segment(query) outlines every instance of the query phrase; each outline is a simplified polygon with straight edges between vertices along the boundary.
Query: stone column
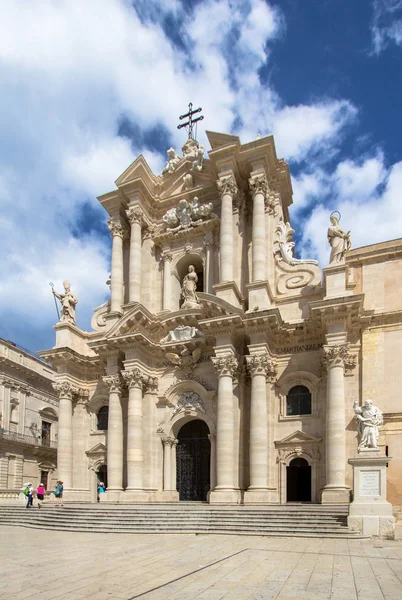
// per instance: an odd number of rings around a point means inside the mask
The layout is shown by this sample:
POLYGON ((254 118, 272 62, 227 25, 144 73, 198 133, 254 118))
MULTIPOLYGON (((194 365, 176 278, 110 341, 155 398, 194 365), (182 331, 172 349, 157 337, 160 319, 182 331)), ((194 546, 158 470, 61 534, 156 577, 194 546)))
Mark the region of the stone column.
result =
POLYGON ((111 312, 121 312, 121 307, 124 301, 124 288, 123 283, 124 279, 123 274, 123 239, 125 231, 121 220, 110 218, 108 221, 108 227, 112 235, 112 253, 111 276, 111 312))
POLYGON ((267 378, 275 375, 276 368, 272 360, 265 353, 248 356, 246 356, 246 364, 251 377, 250 429, 249 444, 249 456, 250 484, 245 496, 245 501, 250 502, 265 502, 269 500, 268 495, 268 474, 269 470, 268 465, 269 448, 268 431, 267 388, 266 384, 267 378))
POLYGON ((63 481, 64 488, 69 489, 72 487, 73 459, 72 448, 73 435, 72 428, 72 402, 73 394, 77 391, 68 381, 54 383, 53 387, 59 396, 59 410, 58 433, 57 467, 59 480, 63 481))
POLYGON ((171 454, 172 442, 173 442, 172 438, 162 438, 163 450, 163 487, 164 491, 171 491, 171 454))
POLYGON ((348 345, 343 345, 324 346, 323 364, 327 369, 327 391, 325 444, 326 452, 326 484, 322 492, 322 503, 330 504, 349 503, 349 491, 345 484, 346 455, 345 406, 344 375, 344 361, 348 354, 348 345))
POLYGON ((261 174, 250 178, 249 183, 253 201, 252 234, 252 282, 265 280, 266 248, 267 242, 265 232, 265 198, 268 192, 268 184, 265 174, 261 174))
POLYGON ((231 174, 231 176, 223 178, 217 182, 219 192, 221 199, 220 241, 220 282, 233 281, 233 197, 237 194, 238 188, 235 179, 231 174))
POLYGON ((211 451, 210 458, 210 490, 213 491, 216 486, 216 440, 215 435, 211 434, 207 434, 210 441, 210 453, 211 451))
POLYGON ((130 246, 129 269, 129 302, 141 302, 141 281, 142 259, 142 234, 143 212, 140 206, 136 205, 129 208, 126 213, 131 226, 130 246))
POLYGON ((204 238, 205 260, 205 292, 212 294, 213 276, 213 267, 211 257, 212 253, 213 241, 213 235, 210 231, 205 234, 204 238))
POLYGON ((122 371, 122 375, 128 386, 129 390, 127 424, 127 490, 138 490, 142 491, 144 486, 143 481, 143 465, 144 461, 143 450, 143 387, 147 379, 139 368, 135 368, 126 371, 122 371))
MULTIPOLYGON (((87 406, 89 394, 88 390, 80 387, 77 391, 77 399, 73 411, 73 418, 72 422, 73 428, 73 486, 75 490, 82 490, 89 489, 90 485, 86 458, 87 440, 88 415, 87 406)), ((83 492, 74 492, 74 500, 81 501, 90 501, 90 498, 83 492)))
POLYGON ((238 368, 238 362, 234 356, 229 356, 212 358, 213 365, 219 379, 218 386, 217 424, 216 435, 216 487, 210 498, 211 502, 239 502, 239 490, 235 489, 234 480, 234 411, 233 378, 238 368))
POLYGON ((176 489, 176 469, 177 471, 176 462, 176 449, 178 444, 178 440, 176 439, 172 439, 171 454, 171 489, 174 490, 176 489))
POLYGON ((162 250, 161 258, 163 261, 163 310, 171 310, 171 270, 170 268, 172 260, 172 254, 169 247, 167 247, 162 250))
POLYGON ((123 417, 121 400, 123 383, 122 378, 117 374, 103 377, 103 381, 109 387, 109 410, 108 421, 107 444, 107 461, 108 483, 107 492, 118 493, 122 491, 123 487, 123 417))

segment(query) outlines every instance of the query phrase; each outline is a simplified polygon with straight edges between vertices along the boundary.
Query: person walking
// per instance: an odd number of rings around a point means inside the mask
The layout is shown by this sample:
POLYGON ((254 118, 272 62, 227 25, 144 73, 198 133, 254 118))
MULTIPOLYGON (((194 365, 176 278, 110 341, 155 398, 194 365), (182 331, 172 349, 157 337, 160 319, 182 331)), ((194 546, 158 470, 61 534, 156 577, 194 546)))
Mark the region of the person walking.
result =
POLYGON ((24 492, 25 497, 26 495, 27 501, 26 508, 28 508, 32 507, 33 503, 33 497, 34 491, 31 482, 28 482, 25 487, 24 492))
POLYGON ((105 491, 105 485, 103 482, 99 482, 98 484, 97 491, 97 501, 100 502, 100 494, 103 494, 105 491))
POLYGON ((54 493, 55 495, 57 504, 63 506, 63 482, 60 480, 58 480, 56 485, 54 493))
POLYGON ((40 483, 37 488, 36 492, 38 503, 38 507, 40 510, 41 506, 41 505, 44 500, 45 492, 45 488, 43 483, 40 483))

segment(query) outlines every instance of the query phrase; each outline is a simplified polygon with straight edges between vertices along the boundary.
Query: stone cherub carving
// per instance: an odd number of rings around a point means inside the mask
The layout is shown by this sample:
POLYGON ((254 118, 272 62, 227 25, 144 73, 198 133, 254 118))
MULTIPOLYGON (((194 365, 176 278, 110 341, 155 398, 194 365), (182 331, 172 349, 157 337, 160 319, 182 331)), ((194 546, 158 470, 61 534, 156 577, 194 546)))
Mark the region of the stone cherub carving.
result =
POLYGON ((193 265, 188 266, 188 273, 183 279, 181 294, 182 299, 183 297, 183 302, 181 306, 182 309, 191 309, 200 307, 199 299, 196 292, 197 288, 198 278, 197 274, 193 265))
POLYGON ((293 265, 311 264, 318 265, 317 260, 307 260, 294 258, 293 249, 295 245, 293 241, 293 233, 296 231, 291 227, 289 222, 285 222, 281 219, 278 223, 276 230, 276 239, 274 245, 274 254, 276 254, 279 261, 283 260, 286 264, 293 265))
POLYGON ((339 225, 340 215, 336 210, 330 216, 331 225, 328 229, 327 235, 329 243, 331 247, 331 251, 329 264, 340 263, 344 261, 346 253, 351 247, 352 242, 351 241, 350 232, 344 232, 339 225))
POLYGON ((174 172, 177 165, 180 160, 180 156, 176 154, 175 150, 171 146, 171 148, 167 150, 167 155, 168 159, 166 163, 166 165, 162 172, 162 174, 168 173, 172 173, 174 172))
POLYGON ((171 232, 176 232, 182 229, 186 229, 193 226, 196 226, 202 223, 203 218, 208 218, 212 211, 214 204, 210 203, 199 205, 198 198, 195 197, 191 203, 184 199, 180 200, 177 207, 168 210, 163 217, 163 222, 170 227, 166 229, 171 232))
POLYGON ((60 322, 67 322, 76 325, 76 314, 75 307, 78 302, 77 296, 72 293, 70 289, 70 282, 66 280, 63 283, 65 294, 60 294, 55 291, 52 286, 52 291, 55 297, 59 299, 61 303, 61 315, 60 322))
POLYGON ((367 399, 360 408, 357 401, 354 402, 353 409, 355 413, 358 426, 359 441, 358 450, 378 449, 377 444, 379 437, 379 429, 383 422, 383 414, 381 410, 372 404, 372 400, 367 399))
POLYGON ((198 171, 202 171, 203 167, 204 154, 205 150, 203 145, 199 145, 199 146, 196 152, 195 159, 192 164, 192 170, 198 171))
POLYGON ((184 345, 180 354, 172 353, 166 353, 166 357, 169 362, 178 367, 182 369, 190 369, 197 363, 201 356, 201 348, 197 348, 192 352, 184 345))

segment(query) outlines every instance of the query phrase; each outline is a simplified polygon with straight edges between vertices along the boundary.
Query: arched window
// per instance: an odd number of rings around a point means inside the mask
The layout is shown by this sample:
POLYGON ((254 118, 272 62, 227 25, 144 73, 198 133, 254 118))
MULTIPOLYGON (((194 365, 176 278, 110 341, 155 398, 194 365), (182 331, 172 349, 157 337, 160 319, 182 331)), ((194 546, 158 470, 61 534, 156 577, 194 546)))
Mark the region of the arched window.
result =
POLYGON ((287 395, 286 400, 286 416, 300 415, 304 415, 311 414, 311 394, 307 387, 299 385, 290 389, 287 395))
POLYGON ((107 430, 108 428, 108 406, 103 406, 99 409, 98 414, 97 429, 100 430, 107 430))

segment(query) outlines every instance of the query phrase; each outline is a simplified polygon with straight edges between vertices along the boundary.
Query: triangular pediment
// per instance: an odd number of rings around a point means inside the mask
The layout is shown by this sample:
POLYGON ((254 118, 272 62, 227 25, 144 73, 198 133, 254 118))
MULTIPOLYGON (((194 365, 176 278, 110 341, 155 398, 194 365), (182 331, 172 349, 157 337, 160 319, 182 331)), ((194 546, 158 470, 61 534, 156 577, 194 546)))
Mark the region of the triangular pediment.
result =
POLYGON ((296 431, 279 441, 275 441, 275 446, 287 446, 295 444, 319 443, 321 440, 321 438, 318 438, 306 433, 299 430, 296 431))
POLYGON ((139 179, 143 181, 147 187, 152 188, 156 183, 158 178, 154 174, 151 169, 143 155, 141 155, 134 160, 134 161, 118 178, 115 182, 116 186, 118 187, 133 181, 139 179))
POLYGON ((99 442, 89 450, 85 453, 89 456, 91 456, 104 455, 106 451, 106 447, 104 443, 99 442))

